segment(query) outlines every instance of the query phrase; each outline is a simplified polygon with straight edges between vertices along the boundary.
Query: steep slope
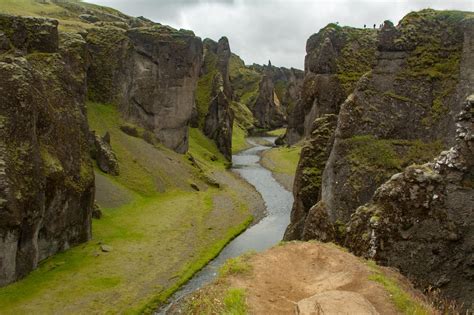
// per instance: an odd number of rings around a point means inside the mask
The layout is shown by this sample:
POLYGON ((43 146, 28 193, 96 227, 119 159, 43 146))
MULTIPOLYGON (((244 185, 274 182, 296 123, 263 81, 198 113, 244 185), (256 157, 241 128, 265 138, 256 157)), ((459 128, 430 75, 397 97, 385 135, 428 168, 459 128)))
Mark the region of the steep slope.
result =
POLYGON ((86 71, 88 64, 86 44, 82 36, 69 34, 58 35, 57 21, 38 18, 25 18, 0 15, 0 150, 0 285, 5 285, 24 276, 37 266, 40 261, 58 252, 91 239, 91 215, 94 198, 94 178, 88 148, 89 134, 84 101, 86 94, 86 71))

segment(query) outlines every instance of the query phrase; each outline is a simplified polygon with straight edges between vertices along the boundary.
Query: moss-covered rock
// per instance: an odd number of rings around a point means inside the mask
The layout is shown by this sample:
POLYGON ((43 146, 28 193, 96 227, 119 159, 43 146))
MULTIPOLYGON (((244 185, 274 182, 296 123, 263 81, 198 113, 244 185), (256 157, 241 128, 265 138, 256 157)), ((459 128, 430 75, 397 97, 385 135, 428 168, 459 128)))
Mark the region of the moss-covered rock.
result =
POLYGON ((458 119, 457 143, 448 151, 441 153, 432 163, 409 166, 378 188, 372 202, 358 208, 349 221, 345 243, 354 253, 374 259, 383 264, 396 267, 403 273, 416 280, 417 284, 425 288, 429 287, 440 288, 450 299, 456 299, 467 309, 472 309, 474 296, 472 259, 473 251, 472 246, 474 239, 472 232, 474 221, 474 191, 472 186, 474 153, 473 148, 474 117, 472 113, 474 106, 474 97, 468 101, 458 119))
POLYGON ((360 29, 349 27, 341 27, 335 24, 330 24, 308 39, 306 47, 305 70, 305 75, 300 99, 295 105, 289 116, 288 123, 287 140, 290 144, 298 141, 303 137, 310 135, 314 119, 325 114, 338 114, 341 105, 354 88, 358 80, 371 69, 375 59, 377 31, 370 29, 360 29))
POLYGON ((86 241, 91 237, 91 215, 94 196, 94 177, 88 149, 88 127, 84 103, 86 92, 86 69, 88 65, 86 44, 82 37, 63 34, 58 41, 57 23, 41 19, 2 16, 0 30, 9 36, 12 49, 16 50, 15 56, 7 52, 0 56, 0 114, 0 236, 0 285, 4 285, 24 276, 37 266, 39 261, 79 243, 86 241))

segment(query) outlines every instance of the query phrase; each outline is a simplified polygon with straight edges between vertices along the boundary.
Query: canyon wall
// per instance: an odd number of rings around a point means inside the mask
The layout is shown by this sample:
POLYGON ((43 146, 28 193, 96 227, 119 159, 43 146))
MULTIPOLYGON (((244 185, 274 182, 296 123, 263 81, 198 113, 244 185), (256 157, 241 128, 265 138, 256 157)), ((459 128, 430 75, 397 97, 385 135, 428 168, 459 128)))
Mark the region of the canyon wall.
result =
MULTIPOLYGON (((463 108, 463 100, 473 92, 474 81, 473 52, 473 14, 454 11, 436 11, 428 9, 408 14, 396 27, 389 20, 377 31, 376 52, 373 65, 354 84, 346 99, 339 104, 335 102, 321 103, 321 98, 315 98, 315 106, 311 110, 317 119, 310 118, 311 127, 305 126, 301 118, 313 115, 300 115, 299 131, 294 134, 296 139, 305 135, 309 138, 302 152, 295 182, 295 198, 290 225, 285 235, 286 239, 334 241, 346 245, 360 255, 370 256, 382 263, 398 267, 423 287, 432 286, 441 288, 445 294, 466 304, 472 302, 469 262, 472 240, 470 233, 472 203, 470 181, 470 164, 463 169, 464 173, 455 178, 447 173, 431 177, 430 167, 408 167, 429 162, 442 151, 452 146, 459 146, 459 128, 469 131, 472 126, 471 118, 462 118, 463 123, 457 121, 456 116, 463 108), (437 190, 442 201, 433 207, 420 204, 420 200, 432 193, 432 189, 437 190), (420 243, 431 240, 434 244, 426 247, 434 255, 427 268, 424 257, 428 255, 420 243), (329 115, 337 113, 337 126, 329 115), (454 293, 464 285, 466 293, 454 293), (392 176, 406 169, 404 175, 392 176), (383 224, 378 222, 381 217, 386 218, 383 224), (414 199, 407 198, 408 190, 414 199), (383 201, 384 207, 375 207, 383 201), (458 258, 443 259, 454 255, 458 258), (346 241, 347 233, 352 236, 346 241)), ((304 86, 302 94, 334 95, 334 85, 314 84, 304 86)), ((316 50, 315 60, 332 59, 333 49, 328 49, 330 40, 320 40, 316 50)), ((473 159, 472 150, 462 149, 463 160, 473 159)), ((472 109, 466 108, 461 116, 466 117, 472 109)), ((472 147, 469 139, 463 147, 472 147)), ((309 73, 307 55, 306 78, 309 73)), ((286 136, 291 140, 291 129, 286 136)), ((329 69, 322 67, 319 71, 324 72, 329 69)))
POLYGON ((79 243, 89 240, 91 236, 91 215, 94 198, 94 176, 89 154, 88 141, 89 133, 85 106, 86 86, 86 72, 89 61, 85 40, 78 34, 58 33, 58 21, 38 18, 25 18, 0 15, 0 219, 0 285, 4 285, 23 277, 37 266, 39 261, 79 243))

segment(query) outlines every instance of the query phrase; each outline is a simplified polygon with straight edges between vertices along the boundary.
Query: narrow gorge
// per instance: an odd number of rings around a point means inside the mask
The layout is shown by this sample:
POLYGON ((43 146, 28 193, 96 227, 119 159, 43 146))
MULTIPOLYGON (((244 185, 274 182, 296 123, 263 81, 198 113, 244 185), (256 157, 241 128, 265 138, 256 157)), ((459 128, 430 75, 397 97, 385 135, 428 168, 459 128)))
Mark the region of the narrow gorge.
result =
MULTIPOLYGON (((474 309, 474 8, 468 4, 455 10, 405 10, 397 25, 388 19, 379 25, 354 27, 335 22, 309 30, 301 17, 316 14, 313 8, 328 10, 323 3, 312 4, 313 11, 305 9, 301 3, 276 3, 273 20, 267 16, 254 20, 241 14, 247 9, 269 8, 267 4, 162 1, 125 4, 110 0, 124 11, 78 0, 1 0, 0 9, 0 314, 9 314, 325 314, 470 314, 474 309), (297 7, 301 16, 287 25, 308 33, 303 70, 287 66, 295 44, 304 49, 300 34, 289 35, 280 29, 282 11, 290 18, 297 7), (258 23, 269 23, 281 32, 281 43, 257 28, 258 23), (222 23, 212 28, 213 38, 200 37, 211 23, 222 23), (210 11, 205 17, 188 19, 201 10, 210 11), (196 25, 194 31, 167 25, 196 25), (150 18, 131 16, 149 9, 150 18), (235 34, 249 21, 246 33, 235 34), (212 16, 213 10, 222 10, 222 16, 212 16)), ((330 19, 348 21, 344 13, 331 13, 330 19)), ((374 13, 375 3, 366 6, 374 13)))

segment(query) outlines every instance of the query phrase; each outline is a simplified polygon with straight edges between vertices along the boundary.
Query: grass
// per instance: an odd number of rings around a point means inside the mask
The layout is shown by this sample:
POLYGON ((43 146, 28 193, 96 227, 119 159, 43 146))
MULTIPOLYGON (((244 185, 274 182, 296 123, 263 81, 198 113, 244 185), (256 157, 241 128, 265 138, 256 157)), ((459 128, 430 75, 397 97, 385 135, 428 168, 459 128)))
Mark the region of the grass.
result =
POLYGON ((251 266, 250 265, 247 261, 249 256, 245 255, 237 257, 228 259, 221 267, 219 270, 219 275, 220 277, 224 277, 230 275, 240 274, 247 273, 251 270, 251 266))
POLYGON ((276 137, 284 135, 286 131, 286 128, 282 128, 273 130, 267 132, 268 135, 272 136, 276 136, 276 137))
POLYGON ((252 146, 246 141, 247 132, 235 122, 234 123, 232 137, 232 153, 235 154, 248 148, 252 146))
POLYGON ((273 148, 263 153, 263 157, 262 162, 265 166, 273 172, 291 175, 295 174, 299 159, 301 150, 301 146, 292 146, 290 147, 281 147, 273 148))
POLYGON ((373 272, 373 274, 369 276, 369 280, 376 282, 382 285, 389 294, 395 306, 401 313, 409 315, 426 315, 430 314, 430 310, 419 301, 414 298, 405 290, 403 288, 399 282, 395 279, 382 272, 379 268, 373 261, 369 261, 367 264, 373 272))
MULTIPOLYGON (((59 20, 59 29, 66 31, 77 31, 91 27, 91 25, 82 21, 78 16, 80 14, 75 14, 56 4, 49 2, 43 3, 33 0, 2 0, 0 3, 0 12, 3 13, 15 15, 40 17, 47 17, 59 20)), ((78 1, 71 0, 71 2, 79 4, 82 6, 87 6, 96 10, 107 12, 112 9, 110 9, 103 7, 89 4, 78 1)))
MULTIPOLYGON (((124 123, 112 105, 88 103, 89 125, 101 135, 107 130, 111 135, 111 143, 120 163, 121 175, 116 177, 103 174, 111 184, 119 187, 131 197, 128 203, 114 208, 102 207, 103 219, 93 221, 93 237, 91 241, 54 256, 42 262, 38 269, 22 280, 0 289, 0 314, 97 313, 150 313, 162 302, 216 255, 234 237, 242 232, 252 220, 247 204, 233 191, 228 188, 209 188, 196 192, 189 188, 190 180, 202 186, 199 174, 185 156, 177 154, 159 145, 154 146, 137 137, 131 137, 120 131, 119 126, 124 123), (112 245, 113 250, 107 254, 100 251, 100 244, 112 245), (225 206, 214 204, 215 197, 227 198, 228 202, 225 206)), ((204 171, 225 172, 225 162, 213 143, 198 130, 190 130, 190 151, 204 171), (211 161, 210 155, 215 155, 217 160, 211 161)))
POLYGON ((244 289, 236 288, 230 288, 227 292, 224 298, 224 302, 225 308, 223 314, 234 315, 243 315, 247 314, 247 309, 245 300, 246 298, 246 294, 244 289))

